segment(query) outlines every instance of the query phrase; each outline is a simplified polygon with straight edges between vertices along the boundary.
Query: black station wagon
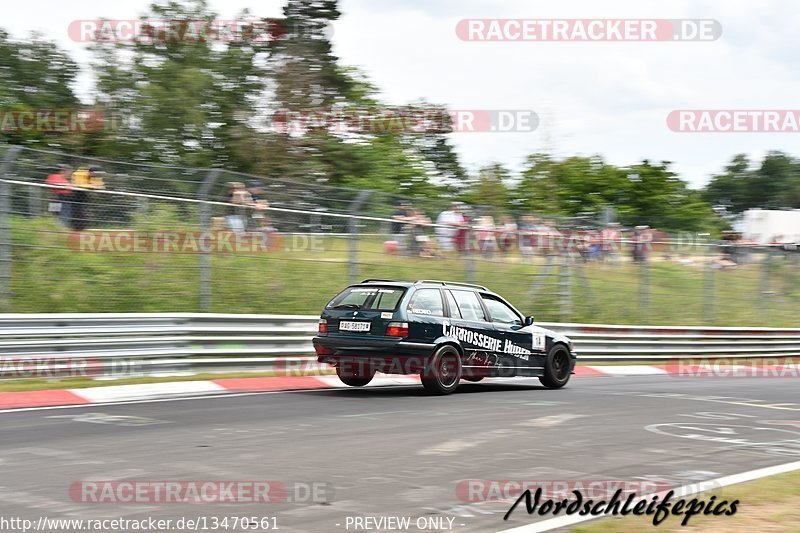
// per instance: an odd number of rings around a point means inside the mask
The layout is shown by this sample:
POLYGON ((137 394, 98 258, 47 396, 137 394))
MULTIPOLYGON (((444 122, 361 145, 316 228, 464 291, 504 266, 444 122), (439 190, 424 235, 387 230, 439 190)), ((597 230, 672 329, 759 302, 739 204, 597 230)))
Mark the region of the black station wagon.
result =
POLYGON ((327 304, 319 321, 319 334, 312 339, 319 362, 333 364, 341 381, 350 386, 363 386, 369 383, 377 372, 392 374, 419 374, 425 390, 437 394, 450 394, 462 380, 477 382, 486 377, 537 377, 547 388, 561 388, 567 383, 574 369, 576 358, 571 341, 561 334, 533 325, 533 317, 525 317, 499 295, 480 285, 433 280, 420 280, 412 282, 370 279, 346 288, 327 304))

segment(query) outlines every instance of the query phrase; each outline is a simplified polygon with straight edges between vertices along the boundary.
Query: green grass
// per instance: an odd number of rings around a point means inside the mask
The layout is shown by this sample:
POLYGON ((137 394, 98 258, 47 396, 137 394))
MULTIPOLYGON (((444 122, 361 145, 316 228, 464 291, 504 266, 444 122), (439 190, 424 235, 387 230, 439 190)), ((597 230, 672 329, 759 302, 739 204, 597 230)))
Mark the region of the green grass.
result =
MULTIPOLYGON (((643 531, 658 531, 666 533, 689 532, 708 532, 712 533, 733 532, 777 532, 795 533, 800 531, 800 509, 797 505, 800 495, 800 472, 795 471, 703 494, 701 498, 708 500, 712 494, 717 495, 717 501, 740 499, 737 513, 733 517, 693 516, 686 527, 680 526, 681 518, 672 516, 668 518, 657 527, 652 526, 651 516, 602 519, 574 529, 572 533, 639 533, 643 531)), ((690 501, 694 496, 683 498, 690 501)))
MULTIPOLYGON (((765 265, 759 262, 734 269, 713 271, 713 291, 708 287, 708 275, 702 266, 666 261, 656 254, 647 267, 649 297, 643 298, 640 287, 644 271, 628 261, 613 265, 591 264, 571 268, 572 277, 559 276, 557 268, 545 277, 545 259, 514 255, 475 259, 472 279, 504 295, 522 311, 536 316, 536 320, 639 324, 761 326, 800 327, 800 263, 791 258, 774 261, 769 268, 768 286, 764 285, 765 265), (703 304, 706 294, 713 294, 713 311, 703 304), (534 291, 536 280, 545 282, 534 291), (567 296, 565 282, 571 285, 567 296)), ((51 216, 35 218, 13 218, 12 298, 4 312, 200 312, 200 254, 136 253, 96 253, 73 251, 66 246, 67 234, 51 216)), ((348 241, 342 238, 321 239, 322 251, 281 249, 259 254, 212 254, 211 312, 315 314, 350 280, 348 241)), ((372 237, 359 240, 356 280, 367 278, 469 280, 468 263, 464 258, 422 259, 383 254, 382 238, 372 237)), ((136 229, 196 230, 190 223, 176 223, 173 215, 158 216, 158 211, 144 222, 136 221, 136 229)))

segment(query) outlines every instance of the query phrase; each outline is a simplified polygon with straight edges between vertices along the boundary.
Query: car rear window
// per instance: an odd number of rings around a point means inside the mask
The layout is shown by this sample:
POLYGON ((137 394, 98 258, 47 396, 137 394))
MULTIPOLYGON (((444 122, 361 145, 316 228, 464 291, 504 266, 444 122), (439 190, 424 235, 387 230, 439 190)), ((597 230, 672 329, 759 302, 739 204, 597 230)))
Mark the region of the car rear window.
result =
POLYGON ((336 296, 326 307, 329 309, 336 308, 369 310, 384 311, 394 311, 405 292, 405 288, 400 287, 360 286, 349 287, 336 296))

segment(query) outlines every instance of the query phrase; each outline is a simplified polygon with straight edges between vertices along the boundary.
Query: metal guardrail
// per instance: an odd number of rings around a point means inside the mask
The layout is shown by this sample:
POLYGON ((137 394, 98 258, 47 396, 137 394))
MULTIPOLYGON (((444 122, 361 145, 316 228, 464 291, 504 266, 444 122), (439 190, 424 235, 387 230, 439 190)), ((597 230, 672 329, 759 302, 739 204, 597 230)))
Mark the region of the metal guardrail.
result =
MULTIPOLYGON (((140 375, 168 375, 226 371, 309 370, 316 368, 311 338, 316 331, 318 316, 223 314, 133 314, 0 314, 0 379, 17 379, 26 375, 18 370, 38 364, 57 369, 68 369, 78 361, 92 375, 124 376, 134 369, 140 375)), ((800 355, 800 329, 605 325, 556 323, 536 324, 566 334, 572 339, 582 363, 634 360, 663 361, 699 358, 779 357, 800 355)), ((34 372, 28 377, 41 376, 34 372)))

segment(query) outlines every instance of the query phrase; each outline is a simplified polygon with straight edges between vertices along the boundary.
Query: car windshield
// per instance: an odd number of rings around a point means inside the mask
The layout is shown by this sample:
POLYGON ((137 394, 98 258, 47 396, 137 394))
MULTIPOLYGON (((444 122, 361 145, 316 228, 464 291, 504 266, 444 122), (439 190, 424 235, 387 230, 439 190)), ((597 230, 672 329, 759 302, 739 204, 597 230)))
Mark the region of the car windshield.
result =
POLYGON ((330 309, 354 309, 384 311, 394 311, 406 290, 400 287, 360 286, 354 286, 346 289, 334 298, 326 307, 330 309))

